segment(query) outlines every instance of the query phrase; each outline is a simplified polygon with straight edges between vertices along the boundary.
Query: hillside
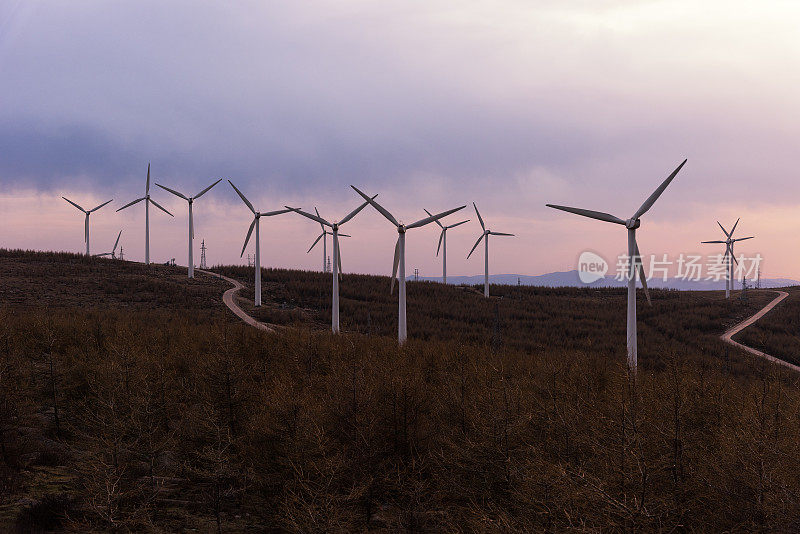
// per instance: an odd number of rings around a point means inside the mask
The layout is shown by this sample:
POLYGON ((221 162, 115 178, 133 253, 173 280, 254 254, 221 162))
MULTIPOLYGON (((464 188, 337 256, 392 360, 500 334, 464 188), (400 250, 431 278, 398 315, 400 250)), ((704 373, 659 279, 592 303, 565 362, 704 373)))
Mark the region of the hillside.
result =
MULTIPOLYGON (((791 531, 800 528, 800 425, 797 377, 727 349, 716 337, 730 324, 772 296, 754 292, 748 304, 721 301, 719 294, 655 292, 653 309, 642 306, 640 337, 643 366, 634 391, 624 372, 624 294, 617 289, 549 290, 498 286, 492 289, 504 298, 485 300, 474 289, 409 283, 409 343, 400 349, 392 337, 394 304, 385 277, 345 277, 342 286, 345 335, 327 334, 329 275, 265 269, 265 314, 300 326, 269 335, 244 326, 217 300, 229 285, 207 276, 188 282, 179 270, 76 257, 2 252, 0 268, 15 273, 13 288, 2 285, 0 393, 0 530, 141 531, 597 531, 791 531), (168 295, 142 298, 147 288, 162 288, 168 295), (46 279, 60 280, 53 290, 38 287, 46 279)), ((249 283, 253 269, 222 269, 249 283)))

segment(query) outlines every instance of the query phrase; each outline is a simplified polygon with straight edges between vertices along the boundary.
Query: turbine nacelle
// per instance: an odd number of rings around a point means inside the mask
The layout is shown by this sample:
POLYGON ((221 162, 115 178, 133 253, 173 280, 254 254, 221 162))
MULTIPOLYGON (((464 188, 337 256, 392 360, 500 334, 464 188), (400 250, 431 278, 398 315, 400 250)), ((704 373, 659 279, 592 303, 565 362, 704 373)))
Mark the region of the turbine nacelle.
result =
POLYGON ((632 218, 625 221, 625 224, 626 228, 636 230, 634 229, 638 229, 641 225, 641 220, 637 218, 636 219, 632 218))

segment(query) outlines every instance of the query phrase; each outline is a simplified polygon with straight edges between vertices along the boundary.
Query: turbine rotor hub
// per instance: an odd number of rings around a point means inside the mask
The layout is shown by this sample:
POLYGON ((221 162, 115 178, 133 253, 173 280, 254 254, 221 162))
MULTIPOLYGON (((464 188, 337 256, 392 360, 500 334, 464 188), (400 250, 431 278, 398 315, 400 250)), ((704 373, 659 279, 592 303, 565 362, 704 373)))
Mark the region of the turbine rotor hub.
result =
POLYGON ((404 234, 406 232, 406 228, 405 225, 401 224, 397 227, 399 235, 400 234, 404 234))
POLYGON ((631 229, 636 229, 640 227, 641 223, 640 219, 631 219, 633 218, 626 220, 626 228, 631 229))

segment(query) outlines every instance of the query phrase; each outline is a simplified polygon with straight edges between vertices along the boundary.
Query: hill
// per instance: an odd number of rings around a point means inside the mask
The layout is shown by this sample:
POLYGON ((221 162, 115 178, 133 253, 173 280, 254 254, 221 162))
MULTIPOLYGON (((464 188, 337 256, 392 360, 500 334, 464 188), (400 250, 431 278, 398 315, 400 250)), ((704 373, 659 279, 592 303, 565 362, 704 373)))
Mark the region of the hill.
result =
MULTIPOLYGON (((549 287, 624 287, 627 283, 618 280, 613 276, 607 275, 603 278, 588 284, 581 281, 577 270, 561 272, 553 272, 535 276, 514 274, 498 274, 490 275, 490 284, 505 285, 518 285, 549 287)), ((654 278, 647 283, 651 288, 687 291, 714 291, 724 290, 726 281, 700 280, 695 281, 678 278, 669 278, 665 280, 658 278, 654 278)), ((765 278, 760 281, 761 288, 774 288, 800 285, 797 280, 785 278, 765 278)), ((483 274, 472 276, 448 276, 448 284, 461 285, 482 285, 484 280, 483 274)), ((441 282, 442 277, 419 277, 423 281, 441 282)), ((740 288, 741 284, 737 282, 735 288, 740 288)), ((753 285, 749 280, 748 284, 753 285)))
MULTIPOLYGON (((624 293, 617 289, 552 289, 493 287, 502 298, 485 300, 474 288, 425 283, 409 284, 409 343, 399 348, 392 337, 394 304, 386 278, 346 276, 342 282, 345 335, 327 334, 329 274, 265 269, 267 305, 258 311, 298 326, 273 335, 247 328, 228 311, 207 311, 204 300, 228 287, 209 276, 187 281, 180 270, 74 257, 0 252, 0 270, 16 264, 14 287, 0 286, 4 305, 0 309, 0 493, 1 530, 142 531, 569 531, 606 530, 791 531, 800 528, 800 425, 797 377, 723 347, 716 335, 772 295, 754 292, 749 303, 725 302, 716 293, 656 291, 653 309, 641 307, 642 368, 634 389, 624 370, 624 293), (154 283, 173 293, 147 301, 130 295, 154 283), (60 276, 68 271, 55 286, 37 287, 60 276)), ((253 269, 222 268, 249 284, 253 269)))

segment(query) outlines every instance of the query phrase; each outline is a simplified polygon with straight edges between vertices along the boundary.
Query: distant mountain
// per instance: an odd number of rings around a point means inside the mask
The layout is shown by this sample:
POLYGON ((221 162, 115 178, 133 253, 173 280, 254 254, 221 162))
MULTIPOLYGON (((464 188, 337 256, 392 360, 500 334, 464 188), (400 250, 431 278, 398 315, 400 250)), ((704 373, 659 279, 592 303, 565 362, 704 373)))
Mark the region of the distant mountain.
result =
MULTIPOLYGON (((490 284, 518 285, 549 287, 623 287, 627 284, 609 275, 590 284, 586 284, 580 281, 577 269, 564 272, 555 272, 536 276, 512 274, 504 274, 490 275, 490 284)), ((686 290, 725 290, 725 281, 692 281, 674 278, 669 278, 666 282, 660 278, 647 281, 650 288, 686 290)), ((448 284, 460 285, 458 284, 474 285, 483 284, 484 278, 482 274, 473 276, 448 276, 448 284)), ((800 281, 784 278, 762 279, 760 283, 762 288, 771 288, 800 285, 800 281)), ((441 282, 441 277, 419 277, 423 281, 430 281, 441 282)), ((741 289, 741 284, 737 281, 735 289, 741 289)), ((413 281, 413 276, 408 278, 413 281)))

